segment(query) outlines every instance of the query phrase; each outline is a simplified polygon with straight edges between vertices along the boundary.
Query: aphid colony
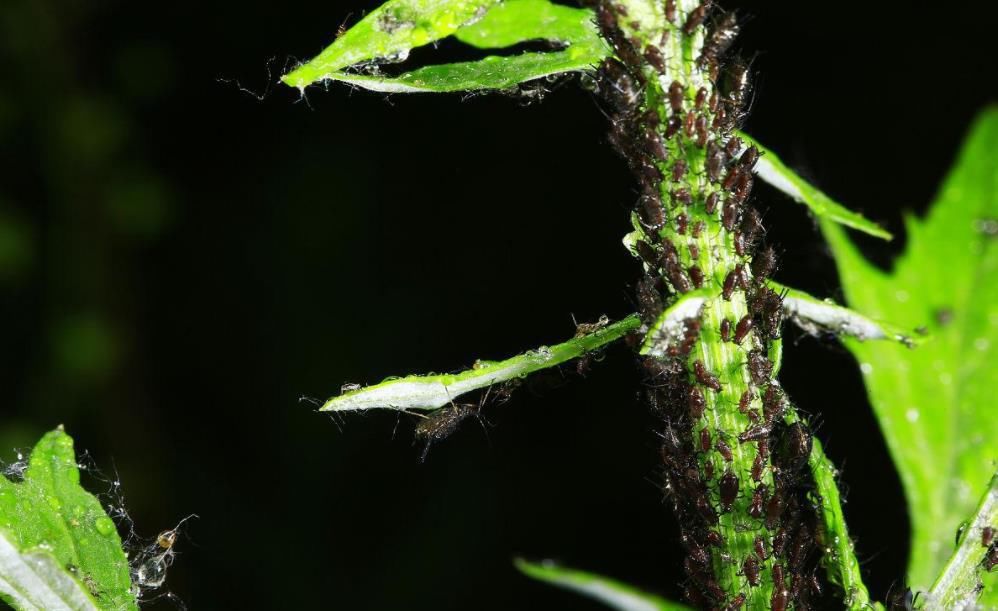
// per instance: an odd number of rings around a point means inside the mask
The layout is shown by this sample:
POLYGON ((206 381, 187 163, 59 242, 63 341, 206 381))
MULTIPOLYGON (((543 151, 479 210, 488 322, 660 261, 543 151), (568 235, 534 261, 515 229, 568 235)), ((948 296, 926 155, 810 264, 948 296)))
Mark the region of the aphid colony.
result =
POLYGON ((597 4, 598 25, 616 54, 599 67, 597 87, 611 114, 610 140, 629 165, 641 189, 634 212, 639 234, 632 247, 645 272, 636 284, 636 298, 646 331, 656 337, 654 326, 661 312, 684 294, 701 289, 711 294, 698 317, 687 319, 682 337, 657 351, 663 358, 643 357, 649 404, 662 419, 662 451, 666 495, 681 523, 680 539, 687 552, 685 591, 690 602, 702 608, 731 609, 741 608, 806 609, 821 590, 816 573, 815 541, 820 535, 814 510, 805 495, 810 479, 806 466, 812 439, 774 378, 770 344, 781 337, 782 299, 765 283, 777 264, 772 248, 757 249, 764 233, 760 214, 748 204, 759 152, 732 134, 742 118, 749 89, 748 68, 739 58, 725 59, 739 29, 735 14, 712 15, 709 1, 686 11, 673 0, 662 0, 663 27, 629 16, 626 8, 609 0, 597 4), (699 52, 693 67, 682 59, 692 49, 699 52))

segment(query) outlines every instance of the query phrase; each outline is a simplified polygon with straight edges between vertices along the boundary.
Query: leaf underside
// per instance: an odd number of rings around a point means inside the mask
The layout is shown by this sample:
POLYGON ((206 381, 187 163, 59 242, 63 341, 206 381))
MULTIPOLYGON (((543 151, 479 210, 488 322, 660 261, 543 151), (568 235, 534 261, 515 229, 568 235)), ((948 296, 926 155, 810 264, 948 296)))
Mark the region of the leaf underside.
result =
MULTIPOLYGON (((998 107, 992 107, 978 118, 955 165, 925 219, 906 216, 908 246, 889 274, 878 269, 863 257, 842 228, 826 220, 820 224, 834 254, 849 305, 875 318, 889 319, 906 328, 924 327, 930 338, 913 351, 887 342, 862 343, 848 339, 844 342, 860 364, 871 402, 902 480, 912 519, 912 552, 908 578, 912 588, 927 590, 952 552, 954 537, 961 522, 971 517, 979 496, 993 473, 998 455, 998 419, 996 413, 995 389, 998 384, 998 200, 998 107)), ((998 602, 993 592, 988 600, 998 602)))

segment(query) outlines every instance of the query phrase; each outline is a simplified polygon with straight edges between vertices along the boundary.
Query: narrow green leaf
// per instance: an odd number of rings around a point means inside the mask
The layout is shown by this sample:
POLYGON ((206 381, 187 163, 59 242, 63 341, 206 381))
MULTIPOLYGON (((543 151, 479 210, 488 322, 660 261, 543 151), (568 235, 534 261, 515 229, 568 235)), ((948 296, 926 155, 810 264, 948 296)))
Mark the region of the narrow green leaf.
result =
POLYGON ((828 299, 819 299, 803 291, 788 288, 770 281, 771 288, 783 294, 784 310, 790 318, 804 330, 813 335, 824 332, 851 337, 861 341, 886 339, 895 341, 912 348, 920 343, 921 339, 899 327, 888 323, 876 321, 860 313, 839 305, 828 299))
POLYGON ((871 605, 869 593, 862 579, 859 563, 854 550, 854 544, 848 532, 836 480, 838 472, 824 453, 822 444, 815 437, 809 462, 816 486, 816 492, 824 526, 822 563, 825 567, 829 580, 840 587, 844 593, 844 605, 849 609, 869 609, 871 605))
POLYGON ((518 569, 528 576, 581 594, 604 603, 608 606, 619 611, 687 611, 689 607, 642 591, 614 580, 591 573, 560 567, 550 562, 534 563, 521 559, 515 559, 515 564, 518 569))
POLYGON ((389 59, 396 61, 406 58, 410 50, 450 36, 462 26, 481 18, 501 0, 390 0, 371 13, 340 36, 318 56, 282 77, 282 81, 291 86, 301 89, 313 83, 331 78, 342 69, 369 61, 389 59))
MULTIPOLYGON (((989 551, 989 545, 983 545, 985 529, 990 529, 992 533, 998 531, 998 473, 992 477, 989 487, 981 499, 973 519, 962 529, 956 550, 943 571, 924 600, 923 608, 927 611, 944 611, 952 609, 969 609, 974 607, 985 585, 983 580, 986 574, 983 564, 989 551)), ((988 576, 990 589, 994 587, 994 576, 988 576)))
POLYGON ((849 210, 829 197, 806 181, 790 169, 772 152, 744 133, 739 133, 739 137, 757 148, 762 153, 755 167, 756 174, 763 180, 792 198, 793 200, 805 204, 815 216, 821 219, 827 219, 876 237, 891 240, 893 236, 875 223, 868 220, 858 213, 849 210))
POLYGON ((0 597, 19 609, 137 609, 131 586, 128 562, 115 526, 96 498, 81 487, 72 439, 61 428, 45 435, 35 447, 21 481, 16 483, 0 476, 0 597), (52 600, 62 601, 65 606, 52 604, 52 600))
POLYGON ((574 338, 551 347, 544 346, 502 361, 477 361, 471 369, 455 374, 416 375, 387 380, 378 384, 349 391, 330 399, 321 407, 319 411, 343 411, 382 408, 404 410, 434 410, 449 404, 463 394, 499 383, 520 378, 539 370, 555 366, 605 346, 639 327, 641 323, 637 315, 632 315, 611 325, 604 319, 588 332, 581 332, 574 338))
POLYGON ((870 399, 901 477, 910 510, 913 531, 909 579, 912 589, 926 589, 946 562, 960 521, 973 512, 978 493, 991 477, 998 454, 998 420, 995 416, 994 390, 998 380, 998 227, 998 110, 992 107, 978 119, 926 220, 908 217, 908 246, 891 273, 884 273, 865 260, 840 227, 824 219, 820 225, 834 253, 848 304, 876 319, 889 319, 906 328, 926 327, 932 338, 915 350, 887 342, 844 341, 860 364, 870 399))

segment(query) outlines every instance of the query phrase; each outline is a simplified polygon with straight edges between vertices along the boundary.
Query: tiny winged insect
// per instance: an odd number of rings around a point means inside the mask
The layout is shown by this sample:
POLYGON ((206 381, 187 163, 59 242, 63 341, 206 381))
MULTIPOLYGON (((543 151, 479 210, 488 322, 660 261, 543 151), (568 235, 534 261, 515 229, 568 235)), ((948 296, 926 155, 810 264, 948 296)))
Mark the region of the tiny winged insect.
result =
MULTIPOLYGON (((175 558, 176 552, 174 548, 182 526, 187 520, 199 517, 195 514, 191 514, 179 522, 174 528, 163 531, 157 535, 156 539, 137 553, 130 559, 131 577, 135 594, 140 597, 147 593, 162 588, 165 582, 168 570, 175 558)), ((180 604, 176 596, 169 592, 163 595, 180 604)))

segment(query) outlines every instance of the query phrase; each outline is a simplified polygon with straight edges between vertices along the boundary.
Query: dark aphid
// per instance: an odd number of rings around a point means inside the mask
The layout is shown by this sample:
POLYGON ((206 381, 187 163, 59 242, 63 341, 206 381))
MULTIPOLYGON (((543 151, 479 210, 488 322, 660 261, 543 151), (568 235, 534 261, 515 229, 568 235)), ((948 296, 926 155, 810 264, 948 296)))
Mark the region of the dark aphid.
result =
POLYGON ((810 455, 813 442, 812 437, 803 424, 799 422, 795 422, 788 427, 781 441, 782 458, 791 468, 795 468, 803 464, 807 460, 810 455))
POLYGON ((755 455, 755 460, 752 461, 752 481, 757 482, 757 483, 762 481, 762 473, 766 468, 766 459, 763 458, 761 453, 755 455))
POLYGON ((721 187, 726 191, 732 191, 736 185, 739 178, 742 172, 739 166, 735 165, 729 171, 725 177, 721 187))
POLYGON ((774 556, 781 557, 785 554, 786 548, 789 538, 789 534, 785 526, 778 529, 773 538, 772 547, 774 556))
POLYGON ((716 531, 708 530, 705 537, 706 542, 710 545, 717 547, 721 547, 723 540, 720 534, 716 531))
POLYGON ((991 547, 988 551, 983 564, 984 568, 988 571, 991 572, 998 563, 998 547, 991 547))
POLYGON ((710 35, 705 42, 703 48, 700 60, 701 64, 711 60, 716 62, 726 53, 734 41, 738 33, 739 29, 736 15, 732 12, 728 12, 722 16, 720 20, 712 29, 710 35))
POLYGON ((717 450, 722 456, 726 462, 732 462, 733 458, 733 454, 731 449, 727 442, 719 437, 716 442, 715 446, 717 450))
POLYGON ((688 405, 691 419, 695 421, 700 419, 705 411, 706 403, 703 393, 697 386, 690 386, 687 395, 688 405))
POLYGON ((661 51, 657 46, 650 46, 644 51, 644 56, 648 63, 660 74, 665 74, 667 71, 666 63, 661 51))
POLYGON ((733 158, 737 155, 742 148, 743 147, 743 143, 741 139, 737 137, 732 137, 727 141, 725 149, 728 157, 733 158))
POLYGON ((823 592, 823 587, 822 589, 821 583, 817 575, 812 572, 808 579, 808 585, 812 593, 816 596, 821 596, 823 592))
POLYGON ((715 113, 718 109, 718 94, 715 88, 711 93, 710 97, 708 101, 708 108, 711 113, 715 113))
POLYGON ((687 113, 684 119, 684 127, 685 133, 688 138, 692 138, 695 134, 696 122, 696 115, 691 112, 687 113))
POLYGON ((681 117, 677 115, 674 115, 669 118, 664 135, 667 140, 672 138, 682 127, 683 121, 681 117))
POLYGON ((657 231, 663 227, 665 222, 664 213, 660 199, 655 195, 646 194, 641 197, 638 209, 639 215, 646 226, 657 231))
POLYGON ((605 32, 614 31, 618 29, 618 25, 616 16, 608 3, 604 3, 600 2, 597 8, 597 18, 601 29, 605 32))
POLYGON ((734 231, 738 223, 741 210, 737 203, 733 198, 726 202, 722 210, 722 224, 726 230, 730 232, 734 231))
POLYGON ((646 275, 639 280, 636 287, 636 294, 639 308, 642 314, 642 318, 648 320, 652 320, 658 316, 663 309, 663 305, 660 292, 655 287, 655 279, 646 275))
POLYGON ((748 555, 743 562, 743 572, 749 582, 753 586, 758 586, 760 582, 759 567, 759 560, 753 555, 748 555))
POLYGON ((722 297, 726 300, 730 300, 737 283, 738 275, 734 269, 725 276, 722 287, 722 297))
POLYGON ((739 165, 747 172, 752 170, 757 162, 760 154, 757 148, 753 146, 750 146, 744 151, 739 159, 739 165))
POLYGON ((752 268, 753 274, 757 281, 761 283, 767 278, 771 277, 776 267, 776 257, 774 249, 770 246, 757 253, 752 262, 752 268))
POLYGON ((704 465, 704 476, 705 480, 712 480, 714 476, 714 467, 713 463, 708 461, 704 465))
POLYGON ((763 423, 763 424, 752 426, 739 435, 738 439, 742 443, 764 440, 768 437, 772 429, 769 424, 763 423))
POLYGON ((761 536, 756 536, 754 543, 754 549, 755 553, 760 560, 765 560, 768 556, 767 557, 765 542, 761 536))
POLYGON ((708 215, 712 215, 716 211, 719 199, 719 196, 717 192, 712 192, 706 197, 705 202, 705 211, 708 215))
POLYGON ((722 148, 712 142, 707 146, 706 166, 708 178, 712 183, 716 183, 720 182, 722 173, 727 163, 727 158, 726 154, 722 148))
POLYGON ((629 70, 619 61, 611 57, 601 64, 597 76, 601 94, 617 113, 625 113, 636 107, 640 99, 640 92, 629 70))
POLYGON ((676 0, 666 0, 665 7, 665 14, 668 21, 675 24, 676 18, 676 0))
POLYGON ((677 215, 675 219, 676 227, 676 232, 680 235, 685 235, 688 227, 688 219, 687 214, 682 214, 677 215))
POLYGON ((749 71, 747 65, 739 59, 735 59, 725 66, 725 73, 721 85, 722 93, 732 110, 736 113, 740 112, 747 98, 749 86, 749 71))
POLYGON ((696 142, 698 147, 702 148, 705 147, 708 140, 709 134, 707 130, 707 120, 705 116, 700 115, 696 118, 695 127, 697 138, 696 142))
POLYGON ((671 109, 675 113, 681 113, 683 110, 683 104, 685 96, 685 87, 678 81, 673 81, 670 86, 668 92, 668 96, 671 109))
POLYGON ((751 422, 754 423, 759 422, 760 416, 757 410, 749 410, 746 414, 751 422))
POLYGON ((689 14, 686 21, 683 26, 683 32, 688 36, 692 35, 698 27, 702 25, 706 17, 709 6, 709 2, 703 2, 689 14))
POLYGON ((676 161, 673 165, 672 172, 672 176, 674 181, 678 182, 682 181, 685 175, 687 168, 687 163, 681 159, 676 161))
POLYGON ((750 375, 753 381, 756 385, 761 386, 769 382, 770 377, 772 373, 773 365, 765 354, 760 351, 751 351, 748 355, 748 366, 750 375))
POLYGON ((742 256, 746 251, 751 250, 759 234, 763 231, 763 227, 759 213, 755 208, 750 207, 744 212, 740 228, 743 244, 743 252, 738 253, 742 256))
POLYGON ((650 268, 655 269, 659 259, 659 257, 654 248, 646 242, 642 240, 638 240, 635 245, 636 250, 640 257, 650 268))
POLYGON ((424 444, 420 461, 425 461, 431 446, 435 443, 443 440, 455 432, 466 419, 477 415, 479 406, 472 404, 453 404, 450 406, 438 409, 420 421, 415 428, 415 438, 424 444))
POLYGON ((766 502, 766 496, 768 492, 768 487, 764 484, 760 484, 754 489, 749 508, 749 515, 754 518, 758 519, 762 517, 764 513, 764 506, 766 502))
POLYGON ((637 170, 639 179, 644 183, 650 185, 654 185, 661 181, 662 177, 661 170, 656 165, 645 163, 639 163, 635 169, 637 170))
POLYGON ((763 398, 763 412, 767 422, 773 422, 774 419, 782 415, 785 405, 785 397, 783 392, 780 387, 775 384, 770 384, 767 388, 763 398))
POLYGON ((683 187, 678 189, 677 189, 672 192, 672 197, 675 202, 682 205, 689 205, 692 201, 692 197, 688 188, 683 187))
POLYGON ((694 505, 699 514, 710 524, 716 524, 718 521, 717 515, 712 505, 705 495, 701 495, 696 498, 694 505))
POLYGON ((771 611, 786 611, 789 603, 789 592, 784 586, 779 586, 775 588, 771 597, 770 606, 771 611))
POLYGON ((751 191, 754 181, 752 174, 748 171, 743 171, 739 173, 734 189, 732 193, 731 201, 739 206, 745 202, 751 191))
POLYGON ((797 533, 789 555, 789 567, 793 573, 800 575, 800 570, 807 558, 807 554, 811 549, 811 543, 813 536, 809 528, 805 523, 797 533))
POLYGON ((693 287, 690 279, 686 272, 682 267, 677 256, 672 256, 663 258, 663 262, 666 274, 675 291, 679 293, 685 293, 691 291, 693 287))
POLYGON ((643 124, 653 129, 658 127, 662 121, 656 108, 650 108, 641 114, 641 120, 643 124))
POLYGON ((694 102, 694 107, 698 110, 702 108, 707 98, 707 92, 706 88, 702 87, 697 90, 694 102))
POLYGON ((779 338, 781 329, 783 312, 783 305, 782 300, 779 295, 767 287, 762 287, 757 291, 754 306, 757 316, 761 321, 761 326, 766 336, 772 339, 779 338))
POLYGON ((734 337, 733 339, 735 344, 740 344, 751 331, 753 327, 753 321, 751 315, 747 314, 739 321, 736 327, 734 337))
MULTIPOLYGON (((720 326, 720 335, 723 342, 729 342, 731 337, 731 323, 729 319, 726 318, 721 321, 720 326)), ((743 412, 746 410, 742 410, 743 412)))
POLYGON ((990 547, 995 538, 995 529, 989 526, 982 529, 981 542, 982 546, 986 547, 990 547))
POLYGON ((665 146, 662 136, 653 129, 649 129, 646 133, 646 150, 650 156, 659 161, 665 161, 668 157, 668 151, 665 146))
POLYGON ((764 440, 760 440, 757 446, 759 454, 765 459, 769 457, 769 441, 765 439, 764 440))
POLYGON ((700 440, 700 447, 702 452, 706 452, 710 450, 711 444, 711 438, 709 430, 706 428, 702 428, 699 434, 700 440))
POLYGON ((705 280, 704 274, 698 266, 694 264, 688 268, 688 274, 695 288, 699 289, 703 287, 705 280))
POLYGON ((742 231, 736 231, 733 236, 736 254, 739 256, 744 256, 750 248, 746 234, 742 231))
POLYGON ((719 498, 722 511, 726 512, 730 511, 733 503, 738 494, 739 486, 739 481, 736 475, 729 470, 722 475, 719 482, 719 498))
MULTIPOLYGON (((693 227, 691 235, 694 239, 698 239, 704 230, 706 226, 705 222, 701 220, 696 222, 693 227)), ((691 256, 695 259, 699 258, 699 254, 692 254, 693 250, 691 248, 691 256)), ((699 253, 699 249, 695 252, 699 253)))
POLYGON ((685 533, 681 533, 681 541, 684 547, 687 551, 692 562, 699 568, 704 569, 708 567, 709 557, 705 549, 692 537, 685 533))
POLYGON ((738 611, 744 604, 746 599, 746 595, 744 593, 740 593, 732 599, 728 604, 725 609, 725 611, 738 611))
POLYGON ((745 390, 742 394, 739 400, 738 408, 740 412, 744 414, 749 412, 750 404, 754 397, 751 390, 745 390))
POLYGON ((766 527, 772 529, 777 524, 779 519, 782 515, 785 508, 785 503, 778 489, 769 500, 766 507, 766 527))
POLYGON ((717 392, 720 392, 722 388, 717 376, 709 372, 703 362, 699 360, 694 362, 694 373, 696 378, 699 383, 717 392))
POLYGON ((725 106, 721 105, 717 110, 714 115, 714 119, 712 123, 712 128, 716 130, 724 129, 727 124, 727 111, 725 106))

